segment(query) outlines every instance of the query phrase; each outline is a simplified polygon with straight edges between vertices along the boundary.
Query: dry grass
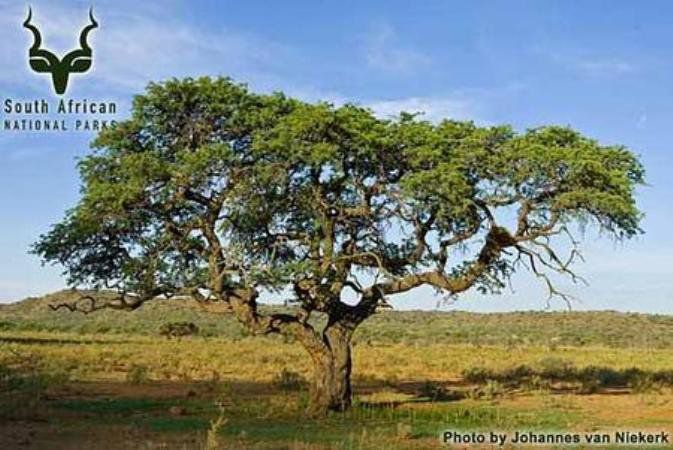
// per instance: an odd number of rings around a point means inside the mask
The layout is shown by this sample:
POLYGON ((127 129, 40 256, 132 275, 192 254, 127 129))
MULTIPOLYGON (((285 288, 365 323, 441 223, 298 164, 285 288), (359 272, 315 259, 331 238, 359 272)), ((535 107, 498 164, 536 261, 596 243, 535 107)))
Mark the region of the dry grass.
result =
POLYGON ((673 317, 608 313, 518 313, 490 315, 407 312, 379 314, 357 331, 354 343, 354 381, 356 404, 351 411, 314 422, 304 416, 307 399, 304 380, 310 376, 311 365, 302 347, 282 337, 250 337, 227 316, 204 314, 188 304, 158 303, 133 314, 119 313, 83 316, 66 313, 52 314, 46 306, 50 296, 0 308, 0 448, 83 448, 94 442, 118 443, 110 449, 187 448, 322 449, 443 448, 437 437, 446 428, 466 430, 591 430, 625 428, 638 430, 673 431, 673 317), (170 322, 196 323, 201 335, 169 339, 159 335, 161 325, 170 322))
POLYGON ((238 340, 195 337, 181 339, 93 334, 30 332, 0 332, 0 365, 11 370, 22 370, 17 361, 30 361, 33 377, 40 381, 40 374, 62 374, 60 378, 47 377, 47 383, 37 383, 35 416, 50 423, 22 428, 21 421, 0 430, 0 445, 5 431, 8 443, 15 444, 33 432, 33 441, 52 446, 56 443, 79 445, 78 433, 103 438, 110 429, 125 437, 123 449, 148 441, 170 446, 179 442, 182 448, 282 448, 309 449, 441 448, 436 436, 449 426, 464 429, 540 429, 585 430, 625 427, 673 430, 673 394, 669 385, 635 393, 605 389, 589 396, 563 390, 563 386, 528 389, 489 379, 478 388, 465 382, 461 374, 477 369, 488 374, 516 373, 516 368, 524 365, 541 372, 557 365, 579 369, 596 366, 618 371, 635 366, 645 373, 673 371, 673 350, 643 350, 600 347, 529 347, 417 344, 356 345, 354 352, 356 407, 348 413, 320 422, 308 421, 303 415, 306 399, 305 392, 279 388, 278 376, 288 369, 308 378, 310 366, 302 348, 279 339, 247 338, 238 340), (187 416, 174 417, 167 412, 172 404, 186 408, 187 416), (432 392, 442 393, 431 400, 432 392))
MULTIPOLYGON (((116 335, 85 335, 62 333, 28 332, 0 332, 0 339, 8 339, 0 348, 0 356, 14 352, 33 355, 47 368, 58 368, 70 372, 75 379, 124 380, 130 368, 145 368, 148 379, 156 380, 239 380, 270 382, 284 369, 288 368, 305 376, 310 375, 310 363, 301 347, 294 343, 285 343, 279 339, 247 338, 234 341, 225 339, 196 337, 172 340, 140 336, 126 338, 116 335)), ((553 350, 541 346, 517 347, 432 344, 428 345, 399 344, 359 345, 354 348, 355 379, 388 382, 459 379, 465 370, 478 367, 495 372, 500 372, 522 365, 538 368, 551 358, 567 362, 578 368, 596 366, 619 370, 634 367, 650 372, 673 370, 673 350, 619 349, 600 347, 561 347, 553 350)))

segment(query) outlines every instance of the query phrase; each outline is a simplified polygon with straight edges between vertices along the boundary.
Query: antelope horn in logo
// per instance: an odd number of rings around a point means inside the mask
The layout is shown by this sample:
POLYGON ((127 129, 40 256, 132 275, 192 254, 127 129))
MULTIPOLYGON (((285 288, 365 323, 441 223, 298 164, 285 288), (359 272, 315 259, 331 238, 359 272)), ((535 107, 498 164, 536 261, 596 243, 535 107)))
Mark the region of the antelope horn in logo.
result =
POLYGON ((80 48, 72 51, 67 54, 60 60, 55 54, 48 50, 41 48, 42 41, 40 32, 37 27, 31 24, 32 14, 32 8, 29 8, 29 13, 27 18, 22 25, 32 32, 35 40, 29 50, 29 59, 30 67, 37 73, 51 73, 54 88, 57 94, 62 95, 66 90, 70 73, 83 73, 89 70, 92 64, 92 50, 87 41, 88 35, 90 31, 98 27, 98 24, 94 18, 91 8, 89 12, 89 18, 91 23, 84 28, 80 35, 80 48))
POLYGON ((32 51, 40 48, 41 44, 41 36, 39 30, 33 25, 29 23, 32 17, 32 8, 29 8, 29 13, 27 19, 24 21, 23 26, 28 29, 33 33, 34 37, 34 42, 30 50, 32 51))
POLYGON ((91 23, 84 28, 81 33, 80 38, 80 47, 87 50, 92 51, 88 45, 87 40, 88 34, 92 29, 98 28, 98 22, 94 19, 93 15, 92 8, 90 8, 89 15, 90 21, 91 23))

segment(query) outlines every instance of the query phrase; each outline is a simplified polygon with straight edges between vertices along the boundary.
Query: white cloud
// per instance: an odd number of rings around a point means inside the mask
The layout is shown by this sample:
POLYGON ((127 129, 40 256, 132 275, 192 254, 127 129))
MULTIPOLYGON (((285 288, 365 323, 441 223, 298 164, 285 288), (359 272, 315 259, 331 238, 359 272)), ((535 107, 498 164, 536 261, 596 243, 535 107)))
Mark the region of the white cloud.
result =
MULTIPOLYGON (((277 80, 271 74, 285 67, 290 67, 297 62, 294 53, 287 47, 252 34, 225 28, 207 30, 182 21, 166 4, 146 2, 140 7, 127 8, 97 5, 93 13, 100 24, 99 28, 90 33, 90 41, 94 50, 94 66, 86 75, 87 83, 73 82, 69 87, 69 95, 107 94, 127 97, 129 92, 138 92, 150 81, 173 77, 211 75, 229 75, 260 87, 273 86, 277 80)), ((6 62, 0 74, 0 82, 12 90, 26 90, 45 92, 49 83, 47 74, 33 74, 27 66, 27 50, 32 40, 30 33, 21 26, 28 9, 22 5, 6 5, 2 3, 0 7, 0 58, 6 62)), ((87 7, 50 3, 33 6, 33 22, 37 24, 42 34, 44 47, 61 55, 77 47, 80 28, 88 22, 87 7)))
MULTIPOLYGON (((325 90, 310 86, 300 86, 287 82, 282 82, 284 93, 289 96, 307 102, 328 102, 338 107, 353 101, 341 93, 333 90, 325 90)), ((278 87, 273 88, 278 90, 278 87)))
POLYGON ((611 77, 629 74, 637 71, 637 67, 632 63, 621 58, 583 54, 574 54, 557 50, 552 50, 538 46, 533 48, 533 52, 566 69, 584 75, 594 77, 611 77))
POLYGON ((160 18, 132 16, 113 17, 104 37, 100 36, 97 42, 99 60, 95 76, 100 80, 123 87, 138 89, 149 81, 175 76, 222 75, 232 75, 254 81, 263 81, 261 74, 267 72, 291 58, 290 51, 281 45, 261 39, 255 36, 224 29, 213 33, 178 22, 168 22, 160 18))
POLYGON ((410 48, 402 47, 397 44, 397 35, 394 29, 388 24, 383 24, 372 31, 365 39, 365 52, 366 60, 369 66, 386 71, 401 73, 409 73, 429 64, 431 59, 419 51, 410 48))
POLYGON ((471 120, 481 126, 489 126, 499 121, 496 116, 498 107, 509 103, 528 88, 523 82, 513 82, 505 85, 486 88, 482 87, 469 87, 438 94, 434 96, 412 96, 400 98, 379 99, 371 98, 365 104, 381 117, 388 118, 396 116, 402 111, 412 113, 423 113, 421 118, 433 122, 438 122, 444 119, 463 120, 471 120))
POLYGON ((402 111, 412 113, 422 113, 422 118, 433 122, 438 122, 444 119, 467 120, 474 120, 477 116, 474 103, 470 100, 454 98, 418 97, 410 97, 408 98, 378 101, 374 101, 366 105, 370 108, 378 115, 383 118, 388 118, 396 116, 402 111))

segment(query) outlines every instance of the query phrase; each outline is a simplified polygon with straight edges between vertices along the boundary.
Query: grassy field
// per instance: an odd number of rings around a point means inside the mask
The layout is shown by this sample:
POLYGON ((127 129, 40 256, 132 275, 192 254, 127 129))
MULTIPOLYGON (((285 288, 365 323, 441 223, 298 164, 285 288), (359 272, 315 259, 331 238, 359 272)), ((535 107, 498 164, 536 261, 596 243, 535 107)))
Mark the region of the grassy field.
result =
POLYGON ((442 430, 489 431, 589 432, 598 430, 673 431, 673 321, 672 317, 613 313, 528 313, 490 314, 410 312, 384 312, 356 332, 354 351, 354 386, 357 400, 352 411, 316 421, 303 416, 307 400, 305 388, 310 368, 302 349, 288 339, 250 337, 226 315, 207 313, 185 302, 156 302, 134 313, 108 311, 84 316, 63 311, 53 312, 46 305, 69 294, 59 293, 47 298, 32 299, 0 309, 0 448, 139 448, 201 449, 206 448, 311 449, 448 448, 439 441, 442 430), (158 334, 163 323, 187 321, 198 325, 197 336, 169 339, 158 334))

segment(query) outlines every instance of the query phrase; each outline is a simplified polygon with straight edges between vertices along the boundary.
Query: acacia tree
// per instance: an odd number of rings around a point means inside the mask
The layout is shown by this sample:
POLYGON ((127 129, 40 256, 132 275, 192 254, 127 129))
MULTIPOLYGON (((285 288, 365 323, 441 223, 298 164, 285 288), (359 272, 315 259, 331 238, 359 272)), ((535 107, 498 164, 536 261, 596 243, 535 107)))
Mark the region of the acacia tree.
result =
POLYGON ((568 128, 544 127, 517 134, 509 126, 479 127, 472 123, 446 120, 435 125, 403 112, 395 119, 381 120, 364 107, 305 103, 279 95, 256 95, 229 80, 202 78, 151 84, 146 93, 135 98, 132 117, 97 136, 94 152, 79 162, 83 185, 81 201, 33 247, 45 262, 62 264, 71 286, 115 290, 117 297, 54 306, 89 312, 104 308, 134 310, 148 300, 191 297, 203 303, 222 302, 247 329, 258 334, 277 333, 292 336, 306 348, 314 366, 309 409, 315 414, 347 409, 351 401, 351 338, 358 325, 387 304, 389 297, 427 284, 452 297, 471 288, 498 293, 518 268, 526 268, 547 285, 550 295, 566 296, 553 286, 554 272, 579 280, 570 267, 579 256, 578 243, 571 234, 574 225, 594 225, 619 240, 638 235, 641 216, 634 201, 634 188, 643 182, 643 169, 635 156, 622 146, 604 146, 568 128), (275 292, 294 306, 284 313, 262 313, 257 306, 262 292, 275 292), (308 322, 313 312, 326 320, 308 322))

